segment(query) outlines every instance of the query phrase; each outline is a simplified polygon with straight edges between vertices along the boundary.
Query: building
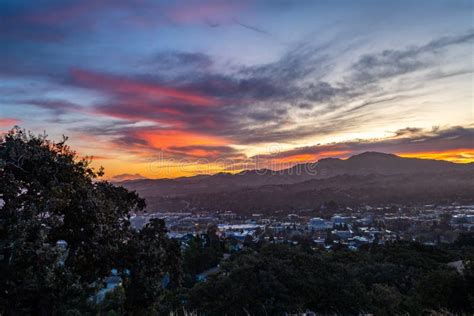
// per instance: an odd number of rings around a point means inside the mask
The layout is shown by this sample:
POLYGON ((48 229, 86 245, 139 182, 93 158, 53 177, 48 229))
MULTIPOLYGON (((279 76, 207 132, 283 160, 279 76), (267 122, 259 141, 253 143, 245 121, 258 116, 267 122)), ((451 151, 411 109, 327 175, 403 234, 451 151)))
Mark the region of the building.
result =
POLYGON ((331 218, 331 222, 335 225, 342 225, 350 223, 352 220, 352 218, 351 217, 335 215, 331 218))
POLYGON ((309 229, 313 231, 319 231, 327 229, 331 227, 321 218, 311 218, 309 222, 309 229))
POLYGON ((352 237, 353 236, 353 232, 349 230, 334 230, 333 229, 332 234, 337 236, 341 239, 343 240, 347 240, 347 239, 352 237))

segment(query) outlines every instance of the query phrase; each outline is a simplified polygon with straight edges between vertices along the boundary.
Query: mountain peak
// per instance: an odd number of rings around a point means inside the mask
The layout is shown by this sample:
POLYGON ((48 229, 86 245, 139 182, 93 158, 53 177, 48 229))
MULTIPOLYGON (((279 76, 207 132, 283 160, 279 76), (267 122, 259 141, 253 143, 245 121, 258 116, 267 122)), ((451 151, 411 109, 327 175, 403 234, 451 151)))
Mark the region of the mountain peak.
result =
POLYGON ((393 154, 377 152, 369 151, 355 155, 351 156, 348 160, 356 160, 370 158, 401 158, 393 154))

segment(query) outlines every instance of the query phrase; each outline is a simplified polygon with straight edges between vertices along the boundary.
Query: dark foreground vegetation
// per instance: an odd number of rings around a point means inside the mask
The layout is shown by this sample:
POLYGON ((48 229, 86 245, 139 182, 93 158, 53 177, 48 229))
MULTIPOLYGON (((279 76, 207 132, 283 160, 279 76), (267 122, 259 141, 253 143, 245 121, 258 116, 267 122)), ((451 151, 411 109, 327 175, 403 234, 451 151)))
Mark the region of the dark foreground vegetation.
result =
POLYGON ((355 314, 370 313, 377 315, 446 313, 474 314, 474 235, 462 233, 455 243, 439 247, 423 246, 415 243, 399 242, 383 245, 368 245, 356 252, 337 248, 330 252, 316 249, 305 243, 295 246, 277 245, 269 243, 247 243, 244 249, 226 260, 222 259, 224 247, 211 229, 203 238, 195 238, 184 251, 176 241, 167 238, 164 223, 155 219, 138 232, 131 229, 128 214, 142 210, 146 205, 136 194, 98 179, 102 172, 91 169, 87 160, 81 160, 63 143, 51 143, 44 136, 36 137, 17 129, 2 137, 0 147, 0 315, 152 315, 191 312, 208 315, 273 315, 310 310, 319 313, 355 314), (123 282, 100 301, 97 297, 112 269, 117 270, 123 282), (195 275, 219 263, 221 270, 203 282, 196 282, 195 275), (463 269, 457 270, 447 264, 461 259, 463 269))
POLYGON ((471 239, 470 246, 458 244, 448 249, 440 249, 408 243, 398 243, 380 247, 370 247, 364 251, 352 252, 345 249, 328 253, 296 247, 276 245, 266 245, 256 251, 249 249, 234 258, 224 266, 225 273, 193 287, 189 292, 189 305, 194 309, 215 315, 230 314, 244 314, 244 311, 257 315, 277 315, 289 311, 294 312, 310 310, 322 313, 357 314, 361 312, 382 315, 408 314, 415 315, 445 311, 471 314, 473 310, 474 296, 474 272, 472 264, 467 265, 462 274, 447 266, 447 262, 456 258, 467 258, 467 251, 473 251, 471 239))

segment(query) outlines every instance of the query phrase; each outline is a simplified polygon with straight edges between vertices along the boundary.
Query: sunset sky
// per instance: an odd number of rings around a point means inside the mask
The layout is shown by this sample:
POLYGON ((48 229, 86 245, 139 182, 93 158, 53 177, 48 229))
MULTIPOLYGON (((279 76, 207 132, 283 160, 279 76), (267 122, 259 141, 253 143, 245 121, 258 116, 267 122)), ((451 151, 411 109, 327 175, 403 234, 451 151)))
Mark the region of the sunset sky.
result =
POLYGON ((265 167, 281 168, 300 162, 313 161, 326 157, 345 157, 366 151, 380 151, 410 157, 443 159, 458 162, 474 162, 474 14, 473 1, 226 1, 84 0, 80 1, 2 0, 0 4, 0 131, 5 132, 16 124, 35 133, 46 132, 52 140, 60 140, 63 134, 69 136, 69 143, 81 156, 92 155, 95 166, 104 165, 107 176, 163 178, 265 167))

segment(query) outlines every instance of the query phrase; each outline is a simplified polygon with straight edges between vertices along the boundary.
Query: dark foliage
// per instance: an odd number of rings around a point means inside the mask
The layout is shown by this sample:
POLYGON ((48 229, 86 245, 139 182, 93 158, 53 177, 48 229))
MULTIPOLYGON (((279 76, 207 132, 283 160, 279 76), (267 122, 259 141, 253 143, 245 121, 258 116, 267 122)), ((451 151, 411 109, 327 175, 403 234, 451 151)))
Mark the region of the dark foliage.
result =
MULTIPOLYGON (((163 271, 170 272, 173 287, 179 283, 179 251, 176 245, 166 238, 163 223, 152 223, 137 235, 130 228, 129 213, 142 210, 145 206, 144 200, 135 193, 98 179, 102 174, 102 170, 96 171, 91 168, 87 159, 80 159, 65 143, 66 139, 58 143, 49 142, 45 136, 35 136, 17 128, 2 137, 0 143, 0 197, 2 202, 0 212, 0 315, 35 314, 45 315, 74 313, 78 311, 85 313, 95 309, 89 302, 101 285, 101 280, 109 275, 112 268, 130 268, 132 272, 127 289, 131 293, 138 291, 136 284, 141 284, 143 276, 159 278, 163 271), (60 240, 67 242, 67 250, 57 246, 60 240)), ((129 294, 132 308, 141 303, 134 300, 134 295, 129 294)))
POLYGON ((223 251, 221 243, 216 233, 216 227, 212 227, 208 229, 207 233, 196 236, 189 241, 183 254, 183 266, 188 278, 192 278, 196 275, 206 270, 217 266, 221 259, 222 259, 223 251))
POLYGON ((129 245, 129 257, 127 261, 130 272, 130 277, 126 280, 124 285, 126 292, 126 303, 127 309, 134 315, 141 315, 150 310, 158 311, 175 307, 172 303, 166 301, 166 291, 170 290, 174 290, 180 286, 181 282, 181 273, 180 250, 179 246, 177 242, 169 239, 166 235, 165 225, 163 220, 153 219, 140 232, 136 233, 129 245))
MULTIPOLYGON (((449 311, 459 313, 472 313, 474 309, 472 302, 472 276, 471 272, 460 274, 446 264, 458 257, 460 248, 454 246, 448 249, 441 249, 410 243, 399 242, 381 247, 356 252, 345 250, 330 252, 310 251, 306 248, 293 247, 281 245, 266 245, 258 252, 250 250, 233 257, 225 266, 225 272, 207 282, 196 285, 189 294, 189 308, 204 312, 209 315, 221 315, 225 313, 238 315, 255 314, 282 315, 286 312, 303 312, 309 309, 319 313, 356 314, 361 313, 372 313, 376 315, 410 314, 415 315, 436 311, 449 311)), ((466 262, 471 262, 468 257, 466 262)))

